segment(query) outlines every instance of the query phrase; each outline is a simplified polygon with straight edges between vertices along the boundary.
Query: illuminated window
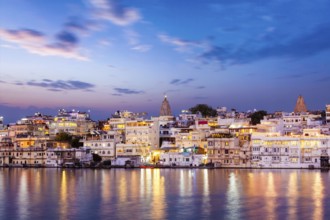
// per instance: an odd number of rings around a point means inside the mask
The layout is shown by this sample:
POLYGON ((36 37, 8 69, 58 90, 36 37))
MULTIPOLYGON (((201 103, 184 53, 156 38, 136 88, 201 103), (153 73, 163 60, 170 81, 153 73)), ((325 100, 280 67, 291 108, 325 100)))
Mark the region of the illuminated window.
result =
POLYGON ((291 158, 291 162, 293 163, 297 163, 298 162, 298 158, 291 158))

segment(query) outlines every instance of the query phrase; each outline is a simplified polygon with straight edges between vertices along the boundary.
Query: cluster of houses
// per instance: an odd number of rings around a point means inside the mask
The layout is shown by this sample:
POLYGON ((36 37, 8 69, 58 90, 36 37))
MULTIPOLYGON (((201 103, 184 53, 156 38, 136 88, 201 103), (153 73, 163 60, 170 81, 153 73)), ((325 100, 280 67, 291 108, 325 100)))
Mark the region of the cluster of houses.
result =
POLYGON ((162 103, 159 117, 144 118, 145 114, 135 114, 127 111, 117 112, 100 126, 101 123, 97 123, 91 120, 89 114, 85 112, 60 110, 56 116, 46 116, 39 113, 29 117, 23 118, 16 123, 4 126, 0 117, 0 166, 26 166, 39 167, 88 166, 97 163, 106 163, 112 166, 129 166, 189 167, 202 167, 206 166, 219 167, 258 168, 329 168, 330 142, 330 105, 326 105, 325 114, 321 112, 308 112, 302 97, 300 96, 297 101, 296 107, 292 113, 278 112, 266 115, 256 126, 251 123, 251 116, 256 112, 239 113, 234 110, 228 111, 225 107, 217 108, 217 117, 204 117, 200 114, 193 114, 188 111, 184 111, 177 117, 173 116, 166 96, 162 103), (78 144, 74 145, 68 140, 60 137, 63 133, 72 138, 78 138, 78 144))

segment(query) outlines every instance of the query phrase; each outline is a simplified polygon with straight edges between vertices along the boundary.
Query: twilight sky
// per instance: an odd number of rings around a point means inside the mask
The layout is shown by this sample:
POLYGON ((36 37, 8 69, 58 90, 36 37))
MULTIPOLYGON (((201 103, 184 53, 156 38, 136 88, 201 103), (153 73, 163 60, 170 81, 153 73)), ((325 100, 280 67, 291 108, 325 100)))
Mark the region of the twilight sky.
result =
POLYGON ((242 111, 253 109, 262 109, 272 112, 277 110, 292 111, 299 94, 303 95, 309 110, 323 109, 330 100, 330 0, 197 0, 193 1, 159 0, 110 1, 106 0, 58 0, 54 1, 34 0, 0 0, 0 115, 5 116, 5 123, 12 122, 26 115, 30 115, 37 111, 54 116, 59 108, 90 110, 93 119, 105 119, 116 110, 126 110, 140 112, 148 112, 150 116, 158 116, 164 93, 168 96, 173 112, 177 114, 180 110, 189 108, 199 103, 205 103, 214 107, 225 106, 242 111))

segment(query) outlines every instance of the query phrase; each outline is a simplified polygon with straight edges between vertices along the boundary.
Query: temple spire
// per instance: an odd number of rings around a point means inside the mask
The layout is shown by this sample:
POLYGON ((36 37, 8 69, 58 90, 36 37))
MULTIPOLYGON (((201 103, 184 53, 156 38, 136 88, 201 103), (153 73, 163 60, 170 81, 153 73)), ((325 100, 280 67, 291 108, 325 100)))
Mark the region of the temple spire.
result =
POLYGON ((168 96, 164 95, 164 99, 161 106, 160 112, 160 116, 172 116, 172 113, 170 105, 167 99, 167 97, 168 96))
POLYGON ((299 95, 298 99, 297 100, 296 105, 294 109, 295 114, 296 113, 307 112, 306 104, 305 104, 303 96, 299 95))

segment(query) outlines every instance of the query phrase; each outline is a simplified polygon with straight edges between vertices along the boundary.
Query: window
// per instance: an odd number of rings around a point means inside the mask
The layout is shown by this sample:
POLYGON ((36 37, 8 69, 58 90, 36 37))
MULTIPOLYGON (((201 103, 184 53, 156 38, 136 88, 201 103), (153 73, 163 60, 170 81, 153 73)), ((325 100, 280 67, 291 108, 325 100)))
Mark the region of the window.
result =
POLYGON ((229 150, 225 150, 225 154, 229 154, 229 150))
POLYGON ((189 158, 186 158, 186 161, 189 162, 189 158))

